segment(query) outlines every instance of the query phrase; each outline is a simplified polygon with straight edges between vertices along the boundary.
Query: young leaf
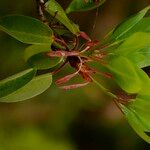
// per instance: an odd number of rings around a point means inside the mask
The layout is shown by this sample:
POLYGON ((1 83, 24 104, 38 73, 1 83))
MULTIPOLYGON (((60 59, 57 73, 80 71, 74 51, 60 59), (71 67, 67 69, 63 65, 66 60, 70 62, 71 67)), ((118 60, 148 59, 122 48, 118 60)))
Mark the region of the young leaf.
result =
POLYGON ((132 27, 132 30, 130 30, 125 34, 124 34, 122 38, 125 39, 129 37, 133 34, 137 32, 143 32, 150 33, 150 17, 146 17, 142 19, 136 24, 136 25, 132 27))
POLYGON ((126 58, 121 56, 120 56, 118 57, 117 57, 111 60, 110 61, 108 68, 111 72, 114 77, 114 78, 117 83, 122 89, 128 93, 137 93, 141 90, 141 86, 142 84, 140 79, 133 64, 126 58))
POLYGON ((142 87, 140 91, 138 92, 142 95, 146 95, 150 94, 150 79, 148 75, 141 69, 135 66, 136 70, 136 72, 137 72, 140 79, 142 83, 142 87))
POLYGON ((69 29, 72 33, 77 35, 79 31, 79 30, 78 26, 71 22, 69 18, 67 16, 65 12, 62 7, 61 7, 59 3, 58 3, 54 0, 48 0, 50 1, 46 2, 45 7, 46 7, 46 11, 51 15, 53 16, 65 26, 69 29))
POLYGON ((136 51, 138 52, 133 52, 129 55, 127 57, 131 62, 141 68, 142 68, 144 67, 140 66, 141 62, 143 62, 145 58, 145 56, 141 53, 139 52, 141 51, 136 51))
POLYGON ((138 61, 138 65, 141 69, 142 68, 150 66, 150 46, 149 46, 147 47, 146 47, 138 52, 139 54, 143 56, 143 59, 140 61, 138 61))
MULTIPOLYGON (((125 41, 116 49, 115 54, 117 54, 117 58, 119 54, 121 57, 122 55, 129 59, 133 63, 141 68, 144 67, 146 67, 150 65, 150 59, 149 55, 150 55, 149 49, 150 41, 150 33, 145 33, 139 32, 134 34, 125 41)), ((150 82, 145 81, 145 83, 149 83, 150 82)), ((144 92, 145 90, 145 92, 148 90, 143 89, 144 92)), ((143 86, 147 87, 146 86, 147 84, 143 86)), ((144 73, 143 70, 142 72, 144 73)), ((142 83, 144 84, 144 82, 142 83)))
POLYGON ((126 118, 131 126, 140 137, 147 142, 150 143, 150 137, 144 132, 145 128, 142 123, 141 121, 136 114, 125 106, 120 104, 122 111, 123 111, 126 118))
POLYGON ((93 1, 95 0, 86 0, 88 1, 84 0, 73 0, 70 4, 66 10, 66 13, 68 13, 76 11, 86 11, 94 9, 100 6, 101 5, 106 1, 104 0, 99 0, 96 2, 93 1))
POLYGON ((131 17, 130 18, 119 25, 116 28, 113 32, 111 36, 111 39, 116 40, 120 40, 125 38, 129 32, 132 32, 132 28, 143 18, 150 8, 150 6, 147 7, 138 13, 138 14, 131 17))
POLYGON ((150 99, 149 101, 147 100, 142 99, 140 98, 136 98, 133 102, 129 103, 128 108, 132 111, 138 116, 141 121, 142 125, 143 123, 144 131, 149 132, 150 132, 150 122, 149 124, 150 120, 150 108, 149 110, 150 106, 150 99))
POLYGON ((146 73, 137 67, 136 69, 141 81, 142 81, 142 87, 135 99, 131 101, 125 106, 124 106, 120 104, 121 108, 124 113, 130 124, 134 129, 142 138, 148 142, 150 142, 150 137, 147 136, 145 132, 150 132, 150 123, 149 125, 150 119, 150 100, 150 79, 146 73))
POLYGON ((14 102, 23 101, 34 97, 42 93, 47 90, 50 86, 52 82, 52 75, 48 73, 48 74, 41 75, 34 78, 27 84, 21 88, 14 92, 4 97, 0 98, 0 102, 14 102))
POLYGON ((138 51, 146 47, 146 46, 150 46, 150 33, 138 32, 134 34, 127 39, 115 50, 115 54, 127 56, 125 55, 132 55, 132 52, 138 51))
POLYGON ((24 71, 15 75, 9 77, 5 79, 0 81, 0 97, 6 96, 7 95, 15 91, 23 86, 29 82, 34 76, 36 72, 34 69, 28 69, 24 71))
POLYGON ((11 16, 6 16, 1 18, 0 21, 0 29, 7 33, 18 40, 24 43, 31 44, 37 44, 50 43, 52 42, 52 38, 53 34, 51 29, 40 21, 36 19, 30 17, 18 15, 9 15, 11 16))
POLYGON ((40 44, 36 45, 32 45, 26 48, 24 55, 25 59, 25 61, 26 61, 33 67, 34 67, 39 70, 52 68, 57 65, 61 62, 63 58, 54 58, 46 56, 46 52, 50 52, 51 50, 51 44, 40 44))

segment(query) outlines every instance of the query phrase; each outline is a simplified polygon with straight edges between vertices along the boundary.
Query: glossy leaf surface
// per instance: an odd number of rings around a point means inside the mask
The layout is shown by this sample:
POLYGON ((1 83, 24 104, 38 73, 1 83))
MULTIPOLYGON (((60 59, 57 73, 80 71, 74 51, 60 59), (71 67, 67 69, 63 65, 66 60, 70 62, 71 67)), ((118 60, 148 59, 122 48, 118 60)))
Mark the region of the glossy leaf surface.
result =
POLYGON ((150 114, 149 116, 150 112, 150 108, 149 110, 150 106, 150 99, 149 101, 147 100, 142 99, 138 98, 136 98, 135 101, 131 102, 128 106, 128 108, 134 112, 136 112, 134 113, 138 116, 142 123, 145 129, 143 130, 149 132, 150 132, 150 123, 149 125, 150 119, 150 114))
POLYGON ((47 90, 50 86, 52 82, 52 76, 49 72, 48 74, 41 75, 34 78, 27 84, 21 88, 14 92, 4 97, 0 98, 0 102, 14 102, 23 101, 29 99, 38 95, 42 93, 47 90))
POLYGON ((46 55, 46 53, 51 51, 51 45, 49 44, 43 44, 41 45, 37 44, 39 45, 34 45, 27 47, 24 54, 25 60, 26 61, 33 67, 34 67, 39 70, 52 68, 61 62, 63 58, 49 57, 46 55))
POLYGON ((116 27, 117 28, 113 31, 111 39, 112 38, 114 40, 120 40, 125 38, 129 32, 132 32, 132 28, 139 23, 149 10, 150 8, 150 6, 147 7, 141 11, 137 14, 131 17, 116 27))
POLYGON ((77 35, 79 31, 79 30, 78 26, 71 22, 69 18, 67 16, 65 12, 58 2, 57 2, 54 0, 50 0, 45 4, 46 10, 47 12, 54 17, 65 26, 69 29, 72 33, 77 35))
POLYGON ((118 55, 118 57, 111 60, 109 64, 109 67, 108 67, 112 74, 114 78, 114 79, 121 88, 128 93, 135 93, 139 92, 141 88, 141 84, 142 84, 140 79, 133 64, 126 58, 121 56, 119 57, 118 55))
MULTIPOLYGON (((150 46, 149 46, 147 47, 146 47, 143 49, 137 52, 139 56, 140 54, 142 57, 142 58, 139 62, 138 60, 136 64, 141 68, 142 68, 150 66, 150 46)), ((131 58, 132 59, 134 56, 131 58)), ((133 53, 133 55, 134 55, 134 54, 133 53)), ((138 58, 139 58, 139 57, 138 56, 138 58)))
POLYGON ((57 65, 62 62, 63 58, 59 58, 53 57, 49 58, 44 54, 37 54, 33 56, 28 60, 29 66, 30 64, 33 68, 34 67, 39 70, 48 69, 55 67, 57 65))
POLYGON ((0 97, 6 96, 7 95, 15 91, 23 86, 29 82, 34 76, 36 72, 34 69, 28 69, 22 72, 9 77, 5 79, 0 81, 0 97))
POLYGON ((24 58, 26 62, 28 59, 29 59, 33 56, 37 54, 51 51, 51 44, 39 44, 35 45, 32 45, 26 48, 24 54, 24 58))
POLYGON ((29 17, 25 16, 17 15, 9 15, 11 16, 2 17, 0 20, 0 29, 2 30, 16 39, 24 43, 31 44, 51 43, 53 34, 51 29, 40 21, 34 18, 29 17))
POLYGON ((146 73, 141 69, 137 67, 136 66, 136 71, 142 83, 142 86, 140 91, 138 92, 142 95, 149 95, 150 93, 150 79, 148 75, 146 74, 148 73, 146 73))
POLYGON ((123 105, 121 105, 121 108, 124 113, 125 116, 131 126, 137 134, 147 142, 150 143, 150 137, 146 134, 144 130, 145 130, 145 126, 144 128, 143 124, 137 115, 131 110, 125 106, 123 105))
POLYGON ((135 33, 138 32, 144 32, 149 33, 150 31, 150 17, 146 17, 142 19, 134 26, 133 26, 131 30, 130 30, 125 34, 124 35, 122 38, 125 39, 129 37, 135 33))
POLYGON ((150 46, 150 33, 138 32, 134 34, 125 40, 115 51, 116 54, 121 55, 125 55, 123 56, 130 55, 131 53, 131 56, 133 51, 133 53, 142 49, 148 46, 150 46))

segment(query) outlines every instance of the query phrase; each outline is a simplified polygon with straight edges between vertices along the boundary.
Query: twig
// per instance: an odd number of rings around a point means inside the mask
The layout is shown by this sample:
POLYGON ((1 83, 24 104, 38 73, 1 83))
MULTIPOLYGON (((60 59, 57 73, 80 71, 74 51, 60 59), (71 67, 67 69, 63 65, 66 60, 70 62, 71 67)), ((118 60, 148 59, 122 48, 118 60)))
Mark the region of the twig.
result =
POLYGON ((44 6, 45 8, 44 4, 45 4, 44 0, 36 0, 38 13, 41 21, 46 24, 48 24, 48 22, 45 16, 44 15, 44 6))

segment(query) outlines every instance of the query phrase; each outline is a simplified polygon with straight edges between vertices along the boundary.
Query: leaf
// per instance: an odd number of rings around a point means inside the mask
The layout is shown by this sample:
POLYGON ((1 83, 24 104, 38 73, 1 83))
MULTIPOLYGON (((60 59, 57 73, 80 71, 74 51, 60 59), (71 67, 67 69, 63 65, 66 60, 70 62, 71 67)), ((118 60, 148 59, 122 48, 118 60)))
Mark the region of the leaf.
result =
POLYGON ((84 0, 73 0, 70 4, 66 10, 66 13, 68 13, 76 11, 86 11, 97 8, 98 7, 104 3, 106 1, 104 0, 99 0, 96 2, 93 1, 95 0, 86 0, 88 1, 84 0))
POLYGON ((150 79, 148 75, 141 69, 137 67, 136 68, 136 72, 137 72, 142 84, 141 86, 142 86, 141 90, 138 92, 142 95, 146 95, 150 94, 150 79))
POLYGON ((25 52, 24 53, 25 61, 26 61, 33 67, 34 67, 39 70, 52 68, 59 64, 63 59, 63 58, 50 57, 46 56, 46 52, 50 52, 51 50, 51 44, 41 44, 36 45, 32 45, 26 48, 25 52))
POLYGON ((48 69, 55 67, 57 65, 62 62, 63 58, 64 57, 60 58, 53 57, 49 58, 44 55, 46 54, 39 54, 32 56, 28 61, 28 63, 33 67, 34 67, 39 70, 48 69))
POLYGON ((149 33, 150 31, 150 17, 146 17, 142 19, 136 24, 136 25, 132 27, 132 30, 130 30, 125 34, 123 35, 121 39, 125 39, 129 37, 133 34, 137 32, 144 32, 149 33))
POLYGON ((139 32, 132 35, 132 36, 127 39, 121 44, 117 47, 115 51, 114 52, 114 48, 112 52, 113 53, 118 57, 118 55, 123 56, 124 56, 130 60, 134 64, 141 68, 147 67, 150 66, 150 33, 147 33, 139 32))
POLYGON ((40 44, 36 45, 32 45, 26 48, 24 54, 25 61, 29 61, 27 60, 29 59, 33 56, 40 53, 44 52, 48 52, 51 51, 51 44, 40 44))
POLYGON ((133 101, 134 102, 129 103, 128 108, 132 111, 138 116, 142 123, 145 129, 144 130, 144 131, 149 132, 150 132, 150 108, 149 110, 150 106, 150 100, 148 101, 143 99, 137 98, 133 101))
POLYGON ((141 54, 143 57, 144 58, 140 61, 138 61, 138 65, 141 69, 142 68, 150 66, 150 46, 146 47, 138 52, 140 56, 141 54))
POLYGON ((119 40, 123 39, 128 35, 125 35, 130 33, 128 32, 132 32, 132 28, 138 23, 139 23, 139 20, 140 22, 142 18, 143 18, 150 8, 150 6, 147 7, 141 11, 137 14, 131 17, 127 20, 122 23, 116 27, 116 28, 113 32, 111 38, 111 39, 115 40, 119 40))
POLYGON ((150 46, 150 33, 138 32, 134 34, 127 39, 115 50, 115 54, 120 55, 124 55, 124 56, 128 55, 132 55, 132 51, 133 53, 142 49, 146 47, 146 46, 150 46))
POLYGON ((150 143, 150 137, 144 132, 144 128, 142 123, 135 113, 123 105, 120 104, 122 111, 123 111, 126 118, 131 126, 138 135, 144 140, 149 143, 150 143))
POLYGON ((9 15, 11 16, 6 16, 1 18, 0 21, 0 29, 7 33, 16 39, 24 43, 31 44, 37 44, 50 43, 52 42, 52 38, 53 34, 51 29, 40 21, 36 19, 30 17, 18 15, 9 15))
POLYGON ((79 31, 79 30, 78 26, 71 22, 69 18, 67 16, 65 12, 62 7, 61 7, 59 3, 58 3, 54 0, 50 0, 45 4, 46 10, 47 12, 54 17, 59 21, 70 30, 73 34, 77 35, 79 31))
POLYGON ((53 29, 56 34, 68 37, 70 37, 70 31, 69 31, 65 28, 61 28, 57 27, 59 28, 56 27, 54 28, 53 29))
POLYGON ((48 73, 48 74, 41 75, 34 78, 27 84, 21 88, 14 92, 10 94, 5 97, 0 98, 0 102, 14 102, 23 101, 34 97, 42 93, 47 90, 50 86, 52 82, 52 75, 48 73))
POLYGON ((0 97, 6 96, 7 95, 15 91, 23 86, 29 82, 34 76, 36 72, 34 69, 28 69, 22 72, 9 77, 5 79, 0 81, 0 97))
POLYGON ((141 90, 141 86, 142 84, 140 79, 133 64, 126 58, 121 56, 119 56, 111 60, 110 61, 108 68, 111 72, 114 77, 114 79, 121 88, 128 93, 137 93, 141 90))
POLYGON ((147 100, 145 101, 150 101, 150 94, 146 95, 142 95, 140 92, 137 96, 137 98, 147 100))
POLYGON ((134 64, 141 68, 144 68, 140 66, 141 62, 143 62, 145 58, 145 56, 141 53, 138 51, 136 52, 134 52, 127 56, 128 59, 134 64))

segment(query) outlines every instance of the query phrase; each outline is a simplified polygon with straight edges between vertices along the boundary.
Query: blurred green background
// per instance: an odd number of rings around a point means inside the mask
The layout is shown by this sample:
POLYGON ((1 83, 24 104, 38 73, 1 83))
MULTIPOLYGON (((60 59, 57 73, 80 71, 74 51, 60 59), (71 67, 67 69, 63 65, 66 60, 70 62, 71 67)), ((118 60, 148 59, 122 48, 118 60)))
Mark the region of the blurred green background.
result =
MULTIPOLYGON (((84 88, 68 91, 59 90, 54 84, 50 89, 41 95, 30 100, 18 103, 8 104, 0 103, 0 150, 76 150, 146 150, 150 149, 150 146, 137 136, 125 120, 120 112, 113 102, 100 91, 95 85, 91 85, 84 88)), ((81 29, 89 33, 93 39, 100 39, 116 25, 128 16, 133 14, 150 4, 150 0, 108 0, 99 10, 99 15, 96 20, 96 25, 93 31, 93 26, 95 19, 96 10, 79 13, 74 13, 70 16, 75 22, 79 24, 81 29)), ((0 79, 1 79, 18 72, 25 68, 23 57, 23 51, 26 46, 0 31, 0 79)), ((0 17, 9 14, 20 14, 37 17, 35 0, 0 0, 0 17)), ((58 0, 65 8, 70 1, 68 0, 58 0)))

